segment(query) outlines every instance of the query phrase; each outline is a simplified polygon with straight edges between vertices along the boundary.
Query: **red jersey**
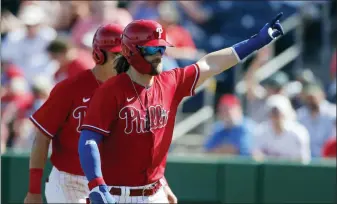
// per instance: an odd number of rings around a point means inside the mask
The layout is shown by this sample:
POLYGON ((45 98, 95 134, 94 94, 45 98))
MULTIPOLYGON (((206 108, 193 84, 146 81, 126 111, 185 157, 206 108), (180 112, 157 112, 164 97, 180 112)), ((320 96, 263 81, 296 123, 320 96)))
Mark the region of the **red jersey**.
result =
POLYGON ((183 98, 194 94, 194 90, 198 80, 199 74, 199 69, 196 64, 182 68, 178 68, 162 73, 154 78, 154 84, 148 89, 131 81, 130 77, 125 73, 121 74, 114 78, 109 80, 98 89, 93 97, 87 112, 87 116, 84 121, 81 129, 88 129, 99 133, 105 135, 101 146, 102 171, 104 179, 107 185, 126 186, 139 186, 152 183, 163 177, 165 169, 168 151, 171 143, 176 113, 179 104, 183 98), (123 87, 118 89, 115 87, 123 87))
POLYGON ((58 170, 77 175, 84 175, 80 164, 78 152, 78 145, 80 133, 80 127, 83 121, 89 101, 94 91, 98 88, 100 84, 96 79, 91 70, 86 70, 74 77, 66 79, 56 85, 51 92, 49 97, 45 103, 30 117, 31 120, 38 129, 48 137, 52 138, 52 149, 51 162, 58 170))
POLYGON ((91 68, 95 66, 95 64, 90 53, 83 50, 78 50, 77 57, 68 63, 60 67, 58 71, 54 74, 54 78, 56 82, 59 82, 69 77, 71 77, 75 76, 81 72, 85 70, 91 69, 91 68))
POLYGON ((322 156, 326 158, 331 157, 336 157, 336 151, 337 145, 336 140, 336 136, 334 136, 327 140, 327 141, 324 145, 322 149, 322 156))

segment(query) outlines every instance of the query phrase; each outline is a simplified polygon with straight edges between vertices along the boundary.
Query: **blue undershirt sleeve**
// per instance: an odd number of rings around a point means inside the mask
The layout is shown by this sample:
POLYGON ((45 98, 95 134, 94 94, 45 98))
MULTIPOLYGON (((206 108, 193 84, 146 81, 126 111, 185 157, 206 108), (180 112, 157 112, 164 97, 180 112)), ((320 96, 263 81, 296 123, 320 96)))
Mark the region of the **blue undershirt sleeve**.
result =
POLYGON ((101 164, 100 155, 98 145, 102 140, 103 139, 103 135, 99 133, 89 130, 82 130, 80 136, 79 144, 78 149, 80 160, 81 165, 86 177, 87 177, 88 181, 90 181, 96 178, 101 177, 102 177, 101 164))

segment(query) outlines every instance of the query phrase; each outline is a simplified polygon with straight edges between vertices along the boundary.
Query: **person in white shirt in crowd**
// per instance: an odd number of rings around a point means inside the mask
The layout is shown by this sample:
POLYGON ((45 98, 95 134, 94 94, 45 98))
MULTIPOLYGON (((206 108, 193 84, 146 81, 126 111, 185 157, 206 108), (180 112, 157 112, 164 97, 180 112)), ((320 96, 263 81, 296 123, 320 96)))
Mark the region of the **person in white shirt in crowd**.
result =
POLYGON ((336 105, 331 103, 326 100, 324 92, 322 88, 319 84, 316 83, 305 86, 303 91, 304 97, 304 106, 298 109, 297 113, 299 122, 305 126, 308 130, 310 136, 312 157, 320 157, 323 145, 328 139, 331 135, 331 130, 333 129, 336 116, 336 105))
POLYGON ((269 119, 266 121, 259 124, 254 135, 255 137, 253 156, 255 159, 274 158, 298 161, 305 163, 310 161, 311 157, 308 131, 305 127, 296 121, 296 113, 292 107, 289 99, 283 95, 277 94, 269 97, 267 100, 266 105, 269 115, 269 119))
POLYGON ((8 33, 1 45, 1 58, 16 65, 22 69, 25 77, 31 85, 34 77, 38 75, 44 75, 51 78, 56 69, 56 65, 49 57, 46 50, 47 45, 57 36, 56 30, 44 24, 44 21, 47 17, 43 9, 37 5, 33 4, 26 5, 22 5, 18 15, 20 20, 25 25, 21 28, 19 28, 8 33))
POLYGON ((315 83, 318 81, 311 69, 307 68, 299 70, 295 73, 295 80, 289 83, 286 88, 286 92, 290 93, 292 93, 287 95, 290 99, 295 110, 296 110, 303 106, 304 99, 304 95, 303 93, 304 87, 310 84, 315 83))
POLYGON ((284 88, 289 81, 289 78, 287 74, 281 71, 277 72, 265 80, 261 82, 261 84, 256 81, 256 77, 254 77, 256 72, 255 67, 253 67, 254 69, 250 68, 245 77, 246 84, 247 90, 246 96, 247 102, 247 116, 257 123, 260 123, 268 120, 268 114, 265 108, 267 99, 269 97, 276 94, 281 94, 285 95, 284 88))

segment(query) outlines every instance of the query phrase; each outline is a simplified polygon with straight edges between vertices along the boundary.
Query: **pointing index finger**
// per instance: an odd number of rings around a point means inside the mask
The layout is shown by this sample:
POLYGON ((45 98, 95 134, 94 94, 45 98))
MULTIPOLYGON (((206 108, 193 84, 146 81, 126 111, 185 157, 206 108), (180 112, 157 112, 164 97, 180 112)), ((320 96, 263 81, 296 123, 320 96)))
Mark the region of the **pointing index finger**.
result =
POLYGON ((280 12, 270 23, 271 26, 275 24, 277 20, 278 21, 283 15, 283 12, 280 12))

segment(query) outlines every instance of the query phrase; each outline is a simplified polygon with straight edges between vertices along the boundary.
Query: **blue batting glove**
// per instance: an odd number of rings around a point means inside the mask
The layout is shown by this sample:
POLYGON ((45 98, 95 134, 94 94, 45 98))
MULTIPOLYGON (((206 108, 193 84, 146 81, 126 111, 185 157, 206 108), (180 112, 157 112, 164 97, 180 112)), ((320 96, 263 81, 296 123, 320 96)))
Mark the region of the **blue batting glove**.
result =
POLYGON ((97 186, 91 190, 89 195, 90 203, 93 204, 109 203, 110 204, 112 203, 113 204, 117 202, 115 200, 109 192, 108 187, 105 185, 99 185, 101 186, 97 186))
POLYGON ((233 45, 232 47, 235 51, 239 59, 242 60, 248 56, 255 51, 258 50, 267 45, 273 40, 278 37, 279 37, 284 34, 284 32, 279 20, 282 17, 283 13, 281 12, 269 23, 268 23, 260 30, 258 34, 253 35, 251 38, 233 45))
POLYGON ((284 31, 282 26, 279 21, 279 20, 283 15, 283 13, 281 12, 269 23, 266 24, 260 31, 256 36, 265 45, 269 44, 271 41, 284 34, 284 31))

